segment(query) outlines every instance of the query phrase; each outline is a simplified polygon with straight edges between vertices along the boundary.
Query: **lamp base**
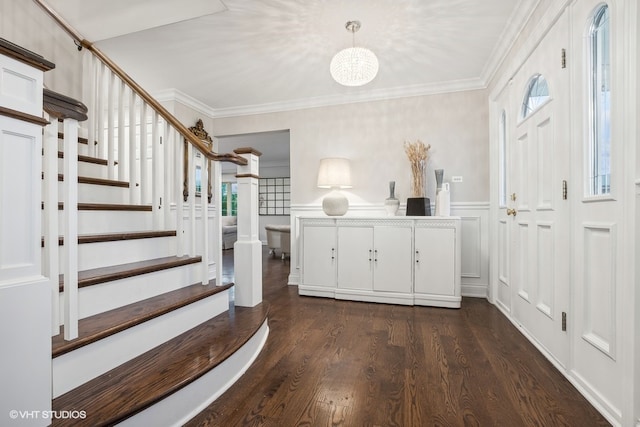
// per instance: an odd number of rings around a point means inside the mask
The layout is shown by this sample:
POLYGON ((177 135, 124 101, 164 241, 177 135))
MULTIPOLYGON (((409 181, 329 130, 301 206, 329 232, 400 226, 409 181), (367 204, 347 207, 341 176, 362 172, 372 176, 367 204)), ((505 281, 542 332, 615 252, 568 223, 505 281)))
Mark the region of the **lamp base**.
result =
POLYGON ((343 216, 348 210, 349 205, 348 200, 340 191, 334 190, 324 197, 322 204, 323 210, 327 216, 343 216))

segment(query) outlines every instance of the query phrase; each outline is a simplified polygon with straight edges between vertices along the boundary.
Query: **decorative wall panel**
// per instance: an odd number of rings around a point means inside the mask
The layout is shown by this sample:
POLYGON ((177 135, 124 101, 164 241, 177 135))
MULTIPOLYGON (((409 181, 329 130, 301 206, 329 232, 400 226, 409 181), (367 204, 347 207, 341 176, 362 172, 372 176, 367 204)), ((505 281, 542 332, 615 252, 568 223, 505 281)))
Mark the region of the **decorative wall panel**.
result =
POLYGON ((554 157, 553 152, 554 145, 552 124, 550 118, 539 123, 537 127, 537 139, 536 143, 537 149, 537 166, 538 170, 537 201, 537 209, 541 210, 552 209, 552 192, 553 166, 554 157))
POLYGON ((462 277, 481 278, 481 252, 479 249, 481 245, 481 217, 474 217, 466 216, 461 218, 462 248, 462 277))
POLYGON ((539 222, 537 225, 537 275, 536 273, 537 287, 536 295, 537 301, 536 308, 549 317, 553 319, 554 297, 554 287, 555 289, 554 274, 555 269, 554 264, 555 255, 554 252, 554 235, 552 223, 545 223, 539 222))
POLYGON ((616 224, 583 224, 584 236, 584 316, 582 336, 589 343, 613 359, 615 359, 616 313, 616 292, 617 284, 615 274, 616 224))
POLYGON ((518 257, 517 261, 520 267, 516 270, 520 272, 521 277, 517 278, 517 282, 519 287, 518 292, 519 296, 528 302, 530 302, 529 298, 530 290, 530 266, 529 259, 530 261, 529 248, 529 223, 525 222, 518 222, 518 228, 519 238, 518 257))

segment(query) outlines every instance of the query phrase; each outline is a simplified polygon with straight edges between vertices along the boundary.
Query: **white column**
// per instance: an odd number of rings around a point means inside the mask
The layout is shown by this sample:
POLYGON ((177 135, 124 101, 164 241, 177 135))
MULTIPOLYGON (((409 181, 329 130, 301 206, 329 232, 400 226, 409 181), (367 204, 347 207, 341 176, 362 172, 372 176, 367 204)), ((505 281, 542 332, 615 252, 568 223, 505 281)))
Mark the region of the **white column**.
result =
POLYGON ((250 148, 235 149, 234 152, 248 160, 247 166, 237 166, 238 202, 237 239, 234 245, 235 298, 235 306, 253 307, 262 302, 262 244, 259 238, 258 203, 259 157, 261 153, 250 148))

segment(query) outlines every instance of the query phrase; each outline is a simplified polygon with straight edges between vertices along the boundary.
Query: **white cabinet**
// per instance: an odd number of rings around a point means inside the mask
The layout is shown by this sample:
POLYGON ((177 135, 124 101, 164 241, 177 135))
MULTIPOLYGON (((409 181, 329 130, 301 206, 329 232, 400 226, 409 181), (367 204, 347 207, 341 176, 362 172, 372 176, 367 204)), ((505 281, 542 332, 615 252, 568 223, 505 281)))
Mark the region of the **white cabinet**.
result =
POLYGON ((301 250, 301 281, 298 288, 301 295, 321 296, 364 301, 405 304, 432 305, 446 307, 459 307, 461 299, 460 292, 460 219, 456 217, 439 218, 435 217, 369 218, 326 218, 302 218, 300 224, 301 250))

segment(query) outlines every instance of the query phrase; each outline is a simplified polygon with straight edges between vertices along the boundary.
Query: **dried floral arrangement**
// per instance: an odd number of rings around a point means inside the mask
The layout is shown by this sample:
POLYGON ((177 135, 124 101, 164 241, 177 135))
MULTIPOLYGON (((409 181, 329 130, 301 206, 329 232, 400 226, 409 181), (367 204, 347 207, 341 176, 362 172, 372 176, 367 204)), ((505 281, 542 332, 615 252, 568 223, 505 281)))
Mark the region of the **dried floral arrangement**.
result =
POLYGON ((404 141, 404 149, 411 165, 412 179, 412 193, 413 197, 424 197, 426 188, 425 173, 426 164, 429 156, 430 144, 425 145, 422 141, 418 140, 415 142, 404 141))

